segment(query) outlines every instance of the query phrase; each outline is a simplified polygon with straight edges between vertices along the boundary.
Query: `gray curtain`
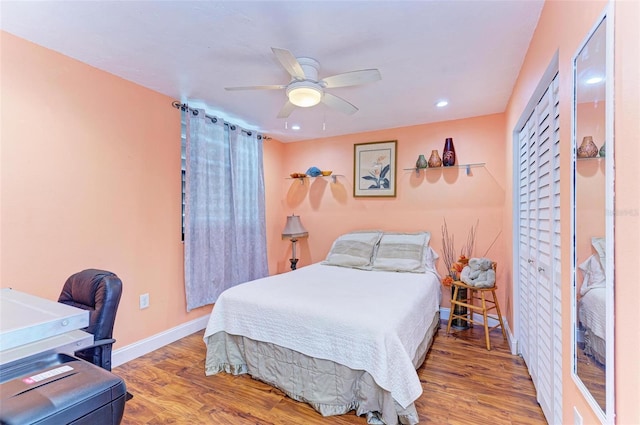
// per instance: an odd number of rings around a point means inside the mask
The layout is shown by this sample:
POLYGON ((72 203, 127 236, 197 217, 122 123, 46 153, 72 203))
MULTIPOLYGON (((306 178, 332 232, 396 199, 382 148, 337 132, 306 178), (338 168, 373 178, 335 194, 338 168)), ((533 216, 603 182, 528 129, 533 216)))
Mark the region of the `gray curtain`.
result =
POLYGON ((224 123, 221 119, 208 117, 203 110, 183 110, 186 128, 185 227, 184 243, 185 253, 185 286, 188 311, 201 306, 214 303, 224 290, 238 284, 268 275, 266 248, 266 236, 262 142, 255 132, 250 134, 235 126, 224 123))

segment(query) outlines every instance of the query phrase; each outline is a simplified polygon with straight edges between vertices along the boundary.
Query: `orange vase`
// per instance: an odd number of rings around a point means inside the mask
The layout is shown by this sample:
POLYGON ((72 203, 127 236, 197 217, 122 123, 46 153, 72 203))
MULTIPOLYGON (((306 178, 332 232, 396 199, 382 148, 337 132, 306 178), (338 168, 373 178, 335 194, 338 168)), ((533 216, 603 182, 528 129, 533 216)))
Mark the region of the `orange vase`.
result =
POLYGON ((441 167, 442 165, 442 161, 439 155, 437 150, 432 150, 430 157, 428 161, 428 166, 431 167, 441 167))
POLYGON ((581 145, 577 148, 577 158, 592 158, 598 156, 598 149, 593 141, 592 136, 585 136, 582 141, 581 145))

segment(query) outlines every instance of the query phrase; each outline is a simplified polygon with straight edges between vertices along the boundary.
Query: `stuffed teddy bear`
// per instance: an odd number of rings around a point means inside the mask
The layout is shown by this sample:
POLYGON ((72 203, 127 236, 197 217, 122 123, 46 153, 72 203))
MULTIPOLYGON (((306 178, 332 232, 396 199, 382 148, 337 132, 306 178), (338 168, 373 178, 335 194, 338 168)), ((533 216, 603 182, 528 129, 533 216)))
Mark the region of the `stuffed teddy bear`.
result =
POLYGON ((462 282, 470 286, 481 288, 488 288, 494 286, 496 277, 495 272, 492 268, 492 261, 487 258, 471 258, 467 266, 462 270, 460 278, 462 282))

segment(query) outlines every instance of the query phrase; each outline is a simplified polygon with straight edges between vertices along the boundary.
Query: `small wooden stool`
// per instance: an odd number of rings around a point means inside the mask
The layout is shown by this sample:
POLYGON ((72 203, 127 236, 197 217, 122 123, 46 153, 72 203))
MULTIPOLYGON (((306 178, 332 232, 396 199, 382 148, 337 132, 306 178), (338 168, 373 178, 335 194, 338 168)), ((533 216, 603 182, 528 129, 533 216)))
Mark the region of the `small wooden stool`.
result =
MULTIPOLYGON (((497 285, 486 288, 480 288, 468 285, 460 281, 454 281, 453 284, 454 289, 451 301, 451 306, 446 333, 449 334, 453 318, 467 321, 471 327, 474 323, 483 324, 485 333, 485 338, 487 350, 490 350, 490 343, 489 332, 493 329, 500 327, 502 331, 503 337, 506 341, 506 335, 496 293, 497 285), (492 327, 488 327, 488 311, 496 309, 497 317, 499 323, 492 327), (474 311, 482 312, 483 318, 483 323, 474 320, 473 315, 474 311), (467 296, 466 299, 458 300, 458 295, 459 289, 466 289, 467 296), (466 307, 466 314, 455 314, 455 306, 466 307), (475 305, 474 299, 481 300, 481 305, 475 305), (485 294, 490 294, 492 299, 488 299, 485 294), (487 304, 492 304, 488 308, 487 304)), ((497 264, 493 261, 492 267, 495 272, 497 264)))

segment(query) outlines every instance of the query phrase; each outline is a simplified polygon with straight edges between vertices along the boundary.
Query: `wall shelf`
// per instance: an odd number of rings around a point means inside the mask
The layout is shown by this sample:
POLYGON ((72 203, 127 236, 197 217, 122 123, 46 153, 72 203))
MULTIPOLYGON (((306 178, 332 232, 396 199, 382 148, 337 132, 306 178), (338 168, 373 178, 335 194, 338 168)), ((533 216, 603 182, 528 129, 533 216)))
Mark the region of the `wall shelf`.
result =
POLYGON ((319 176, 311 177, 313 176, 297 177, 288 177, 285 179, 290 180, 300 180, 300 183, 303 184, 305 179, 309 179, 324 178, 324 179, 329 178, 331 179, 333 183, 336 183, 339 176, 344 177, 344 175, 340 174, 332 174, 329 176, 319 176))
POLYGON ((577 157, 576 160, 579 161, 599 160, 601 160, 605 158, 606 157, 597 156, 595 157, 589 157, 583 158, 577 157))
POLYGON ((417 167, 409 168, 404 168, 405 171, 415 171, 417 176, 419 177, 420 171, 424 170, 426 172, 432 170, 453 169, 458 168, 462 168, 466 169, 466 174, 469 175, 471 174, 471 168, 476 167, 482 167, 487 163, 471 163, 469 164, 459 164, 451 166, 446 167, 444 166, 438 167, 416 168, 417 167))

